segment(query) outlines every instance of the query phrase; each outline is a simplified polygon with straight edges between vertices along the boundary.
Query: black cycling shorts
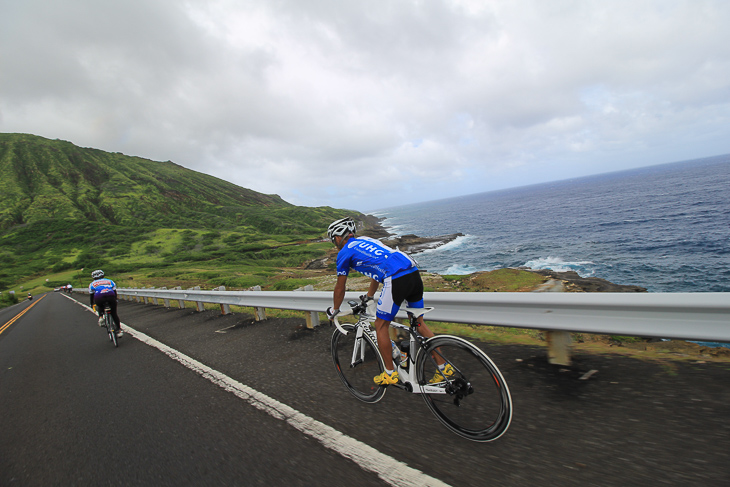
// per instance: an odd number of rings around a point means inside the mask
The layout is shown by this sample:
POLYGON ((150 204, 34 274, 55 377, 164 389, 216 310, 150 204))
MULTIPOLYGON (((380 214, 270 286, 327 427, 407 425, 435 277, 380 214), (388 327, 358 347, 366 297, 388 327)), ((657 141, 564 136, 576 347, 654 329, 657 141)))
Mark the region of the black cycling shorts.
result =
POLYGON ((388 278, 385 279, 380 298, 378 302, 376 317, 392 322, 400 308, 401 304, 405 300, 409 307, 420 308, 424 307, 423 300, 423 295, 424 289, 422 280, 418 270, 392 280, 388 278))

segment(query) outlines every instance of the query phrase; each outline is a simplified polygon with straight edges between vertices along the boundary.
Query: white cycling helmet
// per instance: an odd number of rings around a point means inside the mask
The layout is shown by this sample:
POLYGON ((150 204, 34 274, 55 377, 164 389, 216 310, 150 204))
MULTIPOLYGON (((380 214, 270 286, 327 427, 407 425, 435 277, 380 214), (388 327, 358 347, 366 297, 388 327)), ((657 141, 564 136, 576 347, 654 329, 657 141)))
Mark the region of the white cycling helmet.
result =
POLYGON ((334 243, 334 237, 338 236, 342 236, 350 234, 354 234, 356 230, 356 225, 354 221, 349 217, 344 218, 334 222, 329 225, 327 233, 329 239, 334 243))
POLYGON ((97 279, 105 277, 104 276, 104 272, 101 270, 96 270, 92 272, 91 276, 93 279, 97 279))

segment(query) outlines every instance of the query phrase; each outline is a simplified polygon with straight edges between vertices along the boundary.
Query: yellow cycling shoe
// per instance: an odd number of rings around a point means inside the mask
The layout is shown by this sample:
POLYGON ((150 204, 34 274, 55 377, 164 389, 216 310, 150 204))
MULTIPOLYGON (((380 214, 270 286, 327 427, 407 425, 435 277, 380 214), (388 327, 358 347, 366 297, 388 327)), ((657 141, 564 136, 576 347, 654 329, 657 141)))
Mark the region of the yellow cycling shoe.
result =
POLYGON ((390 385, 398 383, 399 378, 397 370, 390 375, 384 370, 380 375, 374 377, 374 382, 378 385, 382 386, 386 385, 390 385))
POLYGON ((436 383, 444 381, 445 377, 449 377, 453 376, 455 372, 453 368, 450 364, 446 364, 443 371, 437 371, 429 382, 430 383, 436 383))

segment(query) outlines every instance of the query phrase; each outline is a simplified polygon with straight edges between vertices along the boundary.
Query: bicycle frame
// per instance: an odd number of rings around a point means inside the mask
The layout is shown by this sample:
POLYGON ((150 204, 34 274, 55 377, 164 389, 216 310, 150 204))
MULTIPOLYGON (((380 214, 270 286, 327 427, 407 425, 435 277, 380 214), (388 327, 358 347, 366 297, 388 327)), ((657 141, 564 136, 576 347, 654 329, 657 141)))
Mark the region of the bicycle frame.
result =
MULTIPOLYGON (((376 319, 373 312, 368 312, 367 300, 361 298, 361 302, 349 301, 350 309, 340 314, 357 316, 357 323, 341 326, 336 315, 331 319, 337 328, 332 335, 331 344, 332 358, 339 377, 349 391, 358 399, 367 403, 375 403, 381 400, 387 388, 395 388, 422 395, 428 407, 444 426, 461 437, 474 441, 485 442, 499 438, 508 429, 512 416, 512 402, 507 384, 498 368, 481 349, 468 341, 452 335, 437 335, 428 339, 419 332, 420 317, 434 308, 407 308, 409 325, 391 322, 390 327, 408 331, 410 348, 407 360, 402 362, 399 355, 394 361, 399 380, 394 384, 376 386, 370 377, 384 368, 384 357, 377 342, 378 334, 371 325, 376 319)), ((387 353, 398 354, 388 346, 387 353)))
MULTIPOLYGON (((415 375, 415 365, 427 339, 419 334, 413 325, 409 326, 394 322, 389 323, 392 328, 406 330, 409 334, 409 351, 407 359, 408 367, 402 367, 398 360, 393 361, 399 376, 399 383, 392 386, 417 394, 425 393, 436 394, 447 394, 443 384, 437 385, 419 385, 415 375)), ((371 325, 375 320, 375 316, 363 312, 358 314, 358 321, 355 325, 356 338, 350 365, 352 368, 364 360, 365 349, 361 346, 363 333, 368 333, 374 342, 378 344, 376 333, 371 325)), ((416 321, 417 317, 430 311, 434 308, 405 308, 412 323, 416 321)), ((340 326, 336 318, 334 322, 340 332, 345 335, 349 333, 340 326)), ((341 313, 343 315, 352 314, 352 311, 341 313)), ((378 348, 378 355, 382 356, 378 348)))

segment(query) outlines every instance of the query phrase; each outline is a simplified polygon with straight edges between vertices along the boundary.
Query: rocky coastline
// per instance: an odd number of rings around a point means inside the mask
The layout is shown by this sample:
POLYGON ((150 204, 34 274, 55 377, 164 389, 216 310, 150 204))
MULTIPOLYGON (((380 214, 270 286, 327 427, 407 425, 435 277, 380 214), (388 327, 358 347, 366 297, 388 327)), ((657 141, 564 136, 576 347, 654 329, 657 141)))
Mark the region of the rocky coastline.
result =
POLYGON ((370 215, 361 215, 360 218, 364 225, 364 229, 359 234, 380 240, 386 245, 392 248, 396 248, 410 254, 413 254, 440 247, 465 234, 459 233, 429 237, 422 237, 412 234, 397 236, 389 232, 383 227, 381 223, 384 219, 370 215))
MULTIPOLYGON (((412 234, 403 235, 397 237, 387 231, 382 225, 383 218, 376 217, 372 215, 360 215, 365 228, 360 233, 380 240, 388 246, 413 254, 440 247, 465 234, 458 233, 429 237, 422 237, 412 234)), ((542 270, 527 268, 520 269, 541 275, 552 281, 562 283, 560 292, 647 292, 646 288, 640 286, 616 284, 601 278, 593 277, 584 278, 574 271, 558 272, 548 269, 542 270)))

